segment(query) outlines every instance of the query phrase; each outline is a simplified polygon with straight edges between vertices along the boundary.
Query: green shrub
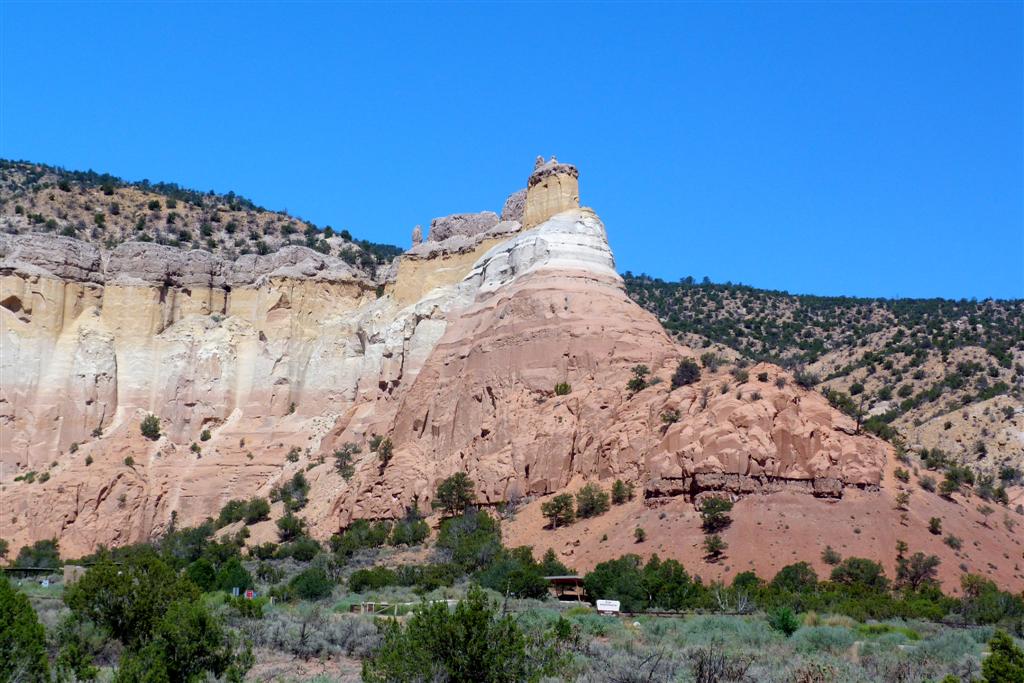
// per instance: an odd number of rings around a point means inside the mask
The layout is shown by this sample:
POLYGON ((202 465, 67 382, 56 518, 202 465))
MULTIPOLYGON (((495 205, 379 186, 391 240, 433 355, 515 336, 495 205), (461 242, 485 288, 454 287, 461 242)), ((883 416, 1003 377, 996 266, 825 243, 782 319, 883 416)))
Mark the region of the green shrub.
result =
POLYGON ((612 488, 611 497, 612 503, 618 505, 633 499, 634 494, 633 484, 628 484, 617 478, 613 484, 612 488))
POLYGON ((794 374, 794 380, 797 384, 799 386, 805 389, 810 389, 817 385, 820 381, 820 378, 815 374, 804 369, 798 369, 794 374))
POLYGON ((801 621, 789 607, 782 607, 768 614, 768 623, 771 628, 782 633, 787 637, 792 636, 801 626, 801 621))
POLYGON ((241 591, 254 587, 253 577, 245 570, 240 561, 237 557, 232 557, 217 570, 215 582, 215 587, 219 590, 227 592, 231 592, 233 588, 237 588, 241 591))
POLYGON ((449 516, 459 514, 475 501, 474 484, 465 472, 458 472, 443 480, 437 487, 433 504, 435 508, 441 509, 449 516))
POLYGON ((705 532, 711 534, 716 533, 726 528, 731 524, 732 520, 728 513, 732 510, 733 506, 732 502, 722 498, 716 497, 711 497, 704 500, 701 504, 700 509, 702 520, 702 526, 705 532))
POLYGON ((253 661, 249 653, 236 651, 233 637, 201 602, 178 601, 171 604, 159 622, 151 641, 142 648, 128 652, 122 657, 118 671, 113 679, 115 683, 192 681, 205 680, 208 674, 218 677, 224 676, 228 680, 240 680, 253 661))
POLYGON ((441 524, 436 546, 450 555, 451 561, 462 567, 468 572, 476 571, 487 566, 498 556, 502 549, 500 523, 487 512, 470 508, 460 516, 445 519, 441 524))
POLYGON ((385 544, 392 533, 392 523, 388 521, 379 521, 371 524, 368 520, 356 520, 340 534, 336 534, 331 537, 330 542, 332 551, 342 559, 349 557, 357 551, 366 548, 376 548, 385 544))
POLYGON ((209 429, 204 429, 200 435, 200 441, 206 442, 211 439, 211 433, 209 429))
POLYGON ((64 602, 76 618, 95 622, 128 647, 141 646, 153 639, 158 624, 175 601, 196 602, 199 596, 198 590, 192 582, 180 575, 151 549, 144 548, 124 557, 118 565, 106 557, 90 568, 79 580, 64 590, 64 602))
POLYGON ((301 535, 305 533, 305 521, 298 517, 289 511, 283 516, 277 520, 276 524, 278 528, 279 541, 285 542, 293 540, 301 535))
POLYGON ((159 440, 161 427, 159 418, 153 414, 149 414, 140 422, 140 429, 143 436, 151 440, 159 440))
POLYGON ((214 590, 216 585, 217 573, 213 564, 207 557, 201 557, 186 567, 185 573, 186 577, 202 591, 207 592, 214 590))
POLYGON ((545 553, 541 561, 541 570, 545 576, 557 576, 570 574, 571 570, 559 560, 553 549, 549 548, 545 553))
POLYGON ((806 562, 798 562, 784 567, 776 574, 771 583, 774 588, 794 593, 802 593, 814 590, 818 583, 818 576, 812 567, 806 562))
POLYGON ((534 560, 531 547, 523 546, 501 552, 490 565, 476 575, 476 580, 483 586, 504 594, 522 598, 542 599, 548 595, 548 582, 543 578, 545 574, 541 565, 534 560))
POLYGON ((0 576, 0 681, 23 681, 27 683, 46 683, 50 682, 49 661, 47 656, 45 631, 27 597, 12 587, 5 576, 0 576))
POLYGON ((982 667, 982 673, 986 683, 1006 683, 1020 681, 1024 681, 1024 651, 1017 647, 1013 640, 1005 631, 997 630, 989 642, 990 655, 984 661, 982 667))
POLYGON ((265 498, 252 498, 247 504, 244 513, 244 517, 246 524, 252 524, 269 519, 270 509, 270 504, 265 498))
POLYGON ((290 557, 299 562, 308 562, 314 559, 322 550, 320 544, 315 540, 303 534, 290 541, 279 546, 274 556, 277 558, 282 559, 290 557))
POLYGON ((11 566, 16 567, 57 569, 62 566, 59 551, 59 545, 57 539, 37 541, 30 546, 23 546, 11 566))
POLYGON ((554 652, 555 639, 552 635, 528 640, 512 616, 498 616, 497 611, 479 587, 472 587, 465 598, 451 612, 443 601, 418 606, 405 625, 395 619, 384 624, 383 641, 375 655, 364 663, 363 680, 372 683, 384 683, 388 681, 445 680, 454 683, 477 681, 528 681, 559 673, 567 663, 554 652))
POLYGON ((650 373, 649 368, 645 365, 637 365, 632 368, 632 377, 627 384, 627 389, 630 393, 635 394, 644 389, 648 386, 648 382, 646 378, 650 373))
POLYGON ((554 390, 555 396, 564 396, 570 394, 572 389, 570 384, 563 382, 555 385, 554 390))
POLYGON ((296 511, 302 509, 308 501, 309 485, 303 473, 301 472, 296 472, 291 479, 280 485, 275 486, 271 489, 270 496, 270 501, 273 502, 281 501, 285 504, 285 508, 289 511, 296 511))
POLYGON ((1000 590, 993 581, 977 575, 967 574, 961 577, 962 598, 960 604, 960 612, 968 623, 981 624, 993 624, 1013 620, 1019 622, 1024 616, 1024 600, 1021 596, 1000 590))
POLYGON ((701 354, 700 359, 702 366, 712 372, 716 372, 720 365, 725 361, 713 352, 706 352, 701 354))
POLYGON ((245 500, 229 500, 220 510, 217 521, 217 527, 219 528, 238 521, 244 517, 246 506, 245 500))
POLYGON ((728 544, 717 534, 713 534, 706 537, 703 542, 703 546, 706 554, 705 558, 711 561, 717 561, 724 553, 728 548, 728 544))
POLYGON ((592 599, 620 600, 622 611, 635 612, 645 609, 648 604, 648 593, 644 589, 641 571, 641 562, 638 555, 629 554, 616 559, 600 563, 584 577, 585 593, 592 599))
POLYGON ((334 451, 335 469, 347 482, 354 474, 354 460, 355 456, 361 453, 361 448, 355 443, 348 442, 338 449, 334 451))
POLYGON ((273 558, 277 552, 278 548, 278 544, 271 542, 266 542, 262 544, 251 546, 249 550, 250 556, 261 560, 265 560, 273 558))
POLYGON ((368 569, 362 569, 355 571, 349 578, 348 583, 349 591, 357 593, 363 593, 370 590, 379 590, 387 586, 398 584, 398 577, 395 571, 382 566, 378 566, 368 569))
POLYGON ((418 506, 414 504, 407 512, 405 518, 395 523, 389 541, 391 545, 406 545, 411 546, 420 544, 429 536, 430 528, 419 513, 418 506))
POLYGON ((684 358, 678 363, 677 367, 672 376, 671 385, 672 389, 674 389, 692 384, 696 382, 700 379, 700 368, 696 362, 690 358, 684 358))
POLYGON ((328 576, 324 570, 318 567, 311 567, 296 575, 289 583, 289 588, 292 594, 301 599, 314 601, 330 597, 335 584, 328 576))
POLYGON ((610 503, 609 494, 595 484, 591 483, 582 487, 576 494, 576 513, 579 518, 590 518, 607 512, 610 508, 610 503))
POLYGON ((223 506, 219 513, 216 526, 220 528, 244 519, 247 524, 252 524, 269 518, 270 508, 269 502, 262 498, 254 498, 247 501, 239 499, 231 500, 223 506))
POLYGON ((550 500, 543 503, 541 507, 542 515, 549 519, 552 529, 572 523, 575 519, 575 506, 573 498, 570 494, 558 494, 550 500))
POLYGON ((876 591, 884 591, 888 589, 889 582, 881 565, 873 561, 863 558, 852 557, 845 560, 833 569, 831 576, 831 580, 836 583, 852 587, 876 591))
POLYGON ((261 597, 256 597, 250 600, 242 595, 237 597, 229 598, 228 604, 243 618, 248 619, 261 619, 263 616, 263 609, 268 602, 267 598, 261 597))
POLYGON ((901 554, 897 559, 897 586, 904 587, 916 591, 927 585, 937 586, 937 572, 940 561, 936 555, 926 555, 920 552, 916 552, 911 557, 906 557, 901 554))

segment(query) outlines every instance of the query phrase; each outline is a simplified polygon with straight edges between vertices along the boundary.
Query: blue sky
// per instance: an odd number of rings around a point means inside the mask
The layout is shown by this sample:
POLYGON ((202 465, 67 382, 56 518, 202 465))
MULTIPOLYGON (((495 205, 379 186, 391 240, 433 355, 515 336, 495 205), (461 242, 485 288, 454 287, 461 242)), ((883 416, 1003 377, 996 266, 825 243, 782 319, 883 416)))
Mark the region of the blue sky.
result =
POLYGON ((442 4, 20 3, 0 2, 0 155, 247 195, 258 203, 375 240, 407 245, 412 226, 448 213, 499 208, 506 194, 524 185, 536 154, 552 155, 581 167, 581 197, 606 223, 619 268, 674 279, 689 275, 808 293, 882 296, 1023 297, 1024 288, 1024 3, 442 4))

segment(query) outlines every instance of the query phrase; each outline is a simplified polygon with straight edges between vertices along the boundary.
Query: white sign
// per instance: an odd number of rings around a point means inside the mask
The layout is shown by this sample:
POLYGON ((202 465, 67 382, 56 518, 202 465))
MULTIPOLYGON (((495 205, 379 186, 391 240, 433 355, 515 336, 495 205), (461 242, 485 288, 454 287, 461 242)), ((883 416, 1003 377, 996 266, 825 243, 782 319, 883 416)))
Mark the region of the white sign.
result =
POLYGON ((620 601, 614 600, 597 600, 596 603, 597 610, 600 612, 620 612, 620 601))

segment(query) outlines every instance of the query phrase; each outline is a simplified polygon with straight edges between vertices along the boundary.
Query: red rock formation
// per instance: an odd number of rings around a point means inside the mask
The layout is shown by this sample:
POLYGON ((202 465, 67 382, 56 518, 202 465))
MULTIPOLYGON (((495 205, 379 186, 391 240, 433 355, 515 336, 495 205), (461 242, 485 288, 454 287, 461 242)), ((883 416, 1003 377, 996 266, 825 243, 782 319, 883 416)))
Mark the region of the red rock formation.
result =
POLYGON ((528 192, 523 213, 544 219, 525 231, 512 221, 460 241, 457 251, 416 249, 395 268, 396 278, 379 297, 338 260, 296 250, 228 265, 211 258, 160 262, 160 250, 134 245, 119 247, 100 273, 100 259, 92 254, 58 262, 86 263, 74 275, 19 246, 20 261, 0 263, 5 291, 61 289, 71 279, 88 300, 36 329, 9 308, 0 309, 0 334, 31 366, 4 363, 6 409, 0 443, 15 445, 49 481, 27 485, 5 472, 4 534, 14 545, 58 535, 66 554, 86 553, 98 545, 138 541, 162 532, 176 512, 179 524, 196 524, 232 498, 266 495, 271 486, 308 466, 312 500, 303 513, 322 539, 354 518, 399 516, 416 495, 427 503, 441 478, 466 470, 487 504, 551 493, 584 480, 632 480, 651 502, 671 497, 691 503, 709 490, 739 496, 784 491, 840 498, 850 488, 877 488, 889 449, 882 441, 855 433, 855 425, 817 395, 798 388, 778 367, 760 366, 770 380, 738 382, 723 372, 705 373, 698 383, 672 391, 669 379, 679 360, 695 353, 672 342, 654 317, 627 299, 598 216, 570 201, 565 209, 542 192, 535 208, 528 192), (338 445, 350 441, 364 446, 350 482, 334 472, 329 456, 338 445), (166 436, 153 443, 138 435, 138 421, 148 410, 162 416, 166 436), (391 438, 395 456, 385 465, 364 445, 373 432, 391 438), (626 389, 634 365, 649 366, 653 385, 634 394, 626 389), (31 338, 45 339, 46 354, 25 352, 31 338), (210 429, 213 437, 192 450, 200 429, 210 429), (101 437, 86 437, 100 410, 101 437), (661 415, 678 410, 679 420, 666 426, 661 415), (57 430, 41 414, 73 426, 57 430), (567 396, 554 394, 560 382, 572 386, 567 396), (295 446, 297 462, 284 457, 295 446))

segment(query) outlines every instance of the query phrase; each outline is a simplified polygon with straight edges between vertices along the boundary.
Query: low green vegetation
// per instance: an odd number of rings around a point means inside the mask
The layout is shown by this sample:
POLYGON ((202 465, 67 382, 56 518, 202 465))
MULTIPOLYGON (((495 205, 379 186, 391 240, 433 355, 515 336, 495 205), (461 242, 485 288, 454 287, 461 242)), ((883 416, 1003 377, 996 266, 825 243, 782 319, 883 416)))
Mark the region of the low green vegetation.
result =
POLYGON ((690 358, 686 358, 680 361, 672 377, 671 383, 672 389, 692 384, 698 381, 701 373, 700 368, 696 362, 690 358))
POLYGON ((270 503, 265 498, 254 498, 247 500, 231 500, 222 508, 218 516, 217 523, 218 528, 240 521, 244 520, 246 524, 254 524, 269 519, 270 509, 270 503))
POLYGON ((159 439, 161 434, 161 427, 159 418, 157 416, 150 414, 143 418, 140 424, 140 430, 142 435, 148 439, 153 440, 159 439))
MULTIPOLYGON (((228 535, 225 525, 247 521, 254 505, 260 520, 265 499, 229 500, 217 517, 193 528, 173 524, 156 542, 100 551, 75 562, 89 568, 76 584, 45 589, 22 578, 0 582, 0 648, 18 655, 19 670, 12 674, 9 657, 0 657, 0 680, 240 681, 260 657, 339 663, 350 657, 365 681, 574 681, 936 681, 968 671, 972 681, 1017 681, 1024 661, 1017 638, 1024 629, 1024 601, 981 576, 965 574, 955 597, 943 591, 937 579, 938 559, 899 543, 896 575, 888 576, 880 564, 825 548, 828 576, 819 576, 808 562, 791 563, 769 578, 745 570, 728 582, 706 581, 675 560, 629 554, 601 562, 582 576, 587 598, 619 600, 626 617, 599 616, 584 603, 555 601, 547 577, 575 574, 551 548, 538 557, 530 546, 505 547, 499 517, 473 504, 473 481, 457 475, 438 483, 440 526, 434 541, 414 499, 400 520, 356 520, 323 545, 308 535, 306 522, 293 510, 276 520, 280 543, 247 544, 247 528, 228 535), (348 607, 388 602, 382 616, 352 614, 348 607), (669 618, 649 616, 650 611, 679 613, 669 618), (252 589, 255 597, 231 596, 252 589)), ((625 483, 608 493, 592 484, 567 497, 573 511, 598 514, 630 498, 625 483)), ((20 549, 12 566, 60 568, 59 548, 53 540, 20 549)), ((709 542, 728 526, 731 507, 724 499, 708 498, 700 506, 709 542)), ((646 534, 638 526, 635 540, 646 543, 646 534)))

